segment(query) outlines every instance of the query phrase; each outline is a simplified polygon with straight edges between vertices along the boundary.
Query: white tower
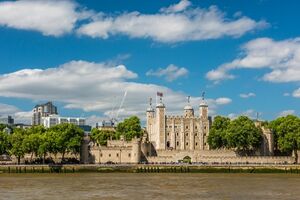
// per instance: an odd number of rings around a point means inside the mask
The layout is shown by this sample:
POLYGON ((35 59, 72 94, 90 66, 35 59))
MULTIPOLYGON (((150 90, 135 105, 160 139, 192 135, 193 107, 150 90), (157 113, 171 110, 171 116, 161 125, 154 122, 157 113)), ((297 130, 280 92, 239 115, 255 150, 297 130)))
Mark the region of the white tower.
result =
POLYGON ((165 116, 165 106, 162 101, 162 96, 160 97, 160 101, 156 106, 156 129, 155 133, 157 137, 156 138, 156 147, 157 149, 161 149, 165 150, 166 148, 166 142, 165 125, 166 121, 165 116))
POLYGON ((149 101, 149 106, 146 112, 146 130, 148 134, 149 140, 152 141, 153 141, 153 136, 155 120, 155 112, 152 106, 152 98, 150 98, 149 101))

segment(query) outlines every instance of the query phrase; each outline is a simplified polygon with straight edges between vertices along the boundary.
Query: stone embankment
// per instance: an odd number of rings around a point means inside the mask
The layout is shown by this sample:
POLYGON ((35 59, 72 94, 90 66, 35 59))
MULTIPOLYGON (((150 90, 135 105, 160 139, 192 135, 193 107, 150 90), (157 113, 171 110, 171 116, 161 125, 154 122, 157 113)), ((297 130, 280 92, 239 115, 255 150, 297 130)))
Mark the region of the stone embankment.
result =
POLYGON ((124 164, 120 165, 4 165, 0 166, 0 174, 3 173, 115 173, 113 172, 122 173, 293 173, 300 174, 300 165, 204 165, 182 164, 166 164, 146 165, 142 164, 134 165, 129 165, 124 164))

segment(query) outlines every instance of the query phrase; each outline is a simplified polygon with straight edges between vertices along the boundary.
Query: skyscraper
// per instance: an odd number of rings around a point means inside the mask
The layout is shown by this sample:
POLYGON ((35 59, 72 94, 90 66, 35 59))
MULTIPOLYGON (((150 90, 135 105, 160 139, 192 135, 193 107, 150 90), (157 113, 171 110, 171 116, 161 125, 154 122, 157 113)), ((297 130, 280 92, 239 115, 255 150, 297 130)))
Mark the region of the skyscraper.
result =
POLYGON ((57 107, 52 104, 52 102, 49 102, 44 104, 38 105, 37 104, 33 110, 32 125, 42 125, 42 117, 47 117, 51 115, 56 115, 58 114, 57 107))

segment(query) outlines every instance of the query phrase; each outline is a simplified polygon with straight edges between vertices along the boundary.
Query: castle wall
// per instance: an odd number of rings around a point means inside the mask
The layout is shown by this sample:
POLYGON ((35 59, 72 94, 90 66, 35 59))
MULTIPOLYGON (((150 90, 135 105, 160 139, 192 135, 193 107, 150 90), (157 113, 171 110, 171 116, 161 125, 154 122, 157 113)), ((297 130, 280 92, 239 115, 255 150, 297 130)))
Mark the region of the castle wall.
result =
POLYGON ((157 156, 147 157, 148 163, 167 163, 178 162, 184 159, 184 157, 188 156, 191 158, 191 162, 202 163, 229 163, 252 164, 250 163, 257 164, 271 163, 274 164, 294 164, 295 158, 291 156, 238 156, 234 151, 226 150, 202 150, 200 151, 158 151, 157 156))
POLYGON ((141 143, 140 139, 134 138, 133 140, 129 142, 122 140, 111 140, 107 141, 107 146, 101 147, 103 146, 95 146, 91 148, 91 151, 92 163, 106 163, 110 162, 117 163, 139 163, 141 160, 141 143))

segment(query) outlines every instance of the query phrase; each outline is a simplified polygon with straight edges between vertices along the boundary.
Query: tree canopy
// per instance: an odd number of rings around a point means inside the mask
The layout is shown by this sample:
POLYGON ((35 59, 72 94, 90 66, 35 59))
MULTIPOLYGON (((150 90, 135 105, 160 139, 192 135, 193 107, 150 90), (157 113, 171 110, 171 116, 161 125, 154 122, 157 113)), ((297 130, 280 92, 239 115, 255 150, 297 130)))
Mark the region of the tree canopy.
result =
POLYGON ((9 139, 9 135, 3 131, 0 131, 0 155, 8 153, 9 152, 7 152, 10 146, 9 139))
POLYGON ((228 145, 228 147, 232 148, 236 148, 236 149, 245 151, 246 150, 252 150, 257 148, 260 146, 262 139, 262 130, 259 128, 257 128, 252 120, 245 116, 241 116, 236 119, 231 121, 229 125, 227 130, 226 137, 228 145))
POLYGON ((21 158, 26 154, 31 154, 31 161, 34 155, 45 160, 46 155, 49 153, 55 154, 60 153, 62 154, 62 159, 64 159, 65 153, 69 153, 76 154, 80 153, 81 143, 84 135, 84 131, 77 126, 72 124, 60 124, 47 129, 42 126, 33 126, 28 129, 23 129, 15 128, 12 133, 9 135, 0 130, 0 154, 8 153, 17 157, 19 164, 21 158))
POLYGON ((208 143, 212 149, 223 148, 231 148, 244 151, 251 150, 255 149, 260 146, 262 137, 261 129, 257 128, 252 120, 245 116, 241 116, 236 119, 231 121, 228 117, 217 116, 214 120, 208 138, 208 143))
POLYGON ((112 139, 118 139, 117 136, 116 132, 115 131, 105 130, 100 130, 96 128, 93 128, 91 132, 91 139, 99 144, 104 146, 107 145, 107 140, 111 138, 112 139))
POLYGON ((297 150, 300 150, 300 118, 292 115, 289 115, 284 117, 280 117, 275 120, 271 121, 270 126, 272 129, 274 133, 274 137, 276 142, 276 145, 279 149, 280 150, 284 152, 290 152, 294 151, 296 159, 296 161, 298 157, 297 150))
POLYGON ((230 119, 226 117, 218 116, 217 115, 214 119, 214 121, 210 130, 208 138, 208 142, 210 146, 210 148, 215 149, 222 148, 227 146, 226 133, 227 130, 230 123, 230 119))
POLYGON ((132 116, 132 117, 126 119, 122 122, 117 125, 116 132, 118 136, 122 135, 124 136, 126 140, 130 140, 135 137, 141 137, 143 133, 140 123, 140 119, 136 116, 132 116))

